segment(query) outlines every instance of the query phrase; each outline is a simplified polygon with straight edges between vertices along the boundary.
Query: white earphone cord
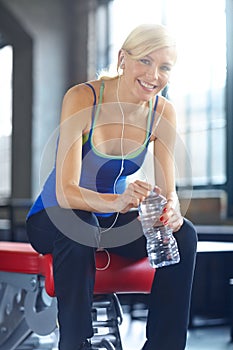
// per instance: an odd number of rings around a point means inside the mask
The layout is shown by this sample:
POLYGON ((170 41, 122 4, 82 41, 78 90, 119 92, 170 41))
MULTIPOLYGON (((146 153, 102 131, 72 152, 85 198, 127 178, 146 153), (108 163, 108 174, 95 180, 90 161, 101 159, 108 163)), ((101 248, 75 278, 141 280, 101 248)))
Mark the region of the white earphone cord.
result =
MULTIPOLYGON (((121 141, 120 145, 121 151, 121 165, 120 170, 114 182, 113 189, 113 193, 116 194, 116 188, 117 182, 121 175, 124 169, 124 151, 123 142, 125 123, 125 117, 123 109, 121 103, 119 99, 119 92, 120 80, 120 76, 118 77, 117 86, 117 92, 116 90, 117 101, 121 112, 122 118, 122 122, 121 141)), ((119 212, 117 212, 114 220, 110 227, 107 228, 103 230, 101 230, 101 234, 102 233, 106 232, 113 228, 119 216, 119 212)))

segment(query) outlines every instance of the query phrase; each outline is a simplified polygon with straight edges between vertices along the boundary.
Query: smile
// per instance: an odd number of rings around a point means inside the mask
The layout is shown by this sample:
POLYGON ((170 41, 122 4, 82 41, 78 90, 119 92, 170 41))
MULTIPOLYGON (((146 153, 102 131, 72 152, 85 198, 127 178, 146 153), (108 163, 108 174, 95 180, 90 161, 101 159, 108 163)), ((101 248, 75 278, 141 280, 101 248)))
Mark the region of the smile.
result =
POLYGON ((157 88, 157 86, 155 85, 150 84, 146 82, 139 80, 138 79, 139 84, 143 87, 147 89, 152 91, 152 90, 157 88))

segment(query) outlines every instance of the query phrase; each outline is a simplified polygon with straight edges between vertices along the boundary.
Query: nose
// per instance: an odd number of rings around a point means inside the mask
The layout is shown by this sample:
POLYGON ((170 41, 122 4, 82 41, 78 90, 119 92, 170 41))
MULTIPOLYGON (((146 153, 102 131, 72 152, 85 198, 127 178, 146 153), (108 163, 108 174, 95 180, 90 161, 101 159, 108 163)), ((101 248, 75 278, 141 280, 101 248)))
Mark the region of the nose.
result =
POLYGON ((158 67, 157 67, 151 66, 153 67, 149 67, 146 74, 148 78, 156 80, 160 79, 159 78, 159 72, 158 67))

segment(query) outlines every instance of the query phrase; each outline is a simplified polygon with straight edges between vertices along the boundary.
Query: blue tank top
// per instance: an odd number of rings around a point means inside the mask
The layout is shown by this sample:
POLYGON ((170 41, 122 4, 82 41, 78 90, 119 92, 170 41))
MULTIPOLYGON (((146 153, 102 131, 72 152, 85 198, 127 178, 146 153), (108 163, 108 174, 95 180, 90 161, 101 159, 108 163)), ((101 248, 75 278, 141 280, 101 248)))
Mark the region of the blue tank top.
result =
MULTIPOLYGON (((154 121, 156 109, 158 101, 158 95, 156 98, 154 106, 152 106, 152 101, 149 102, 150 107, 148 116, 146 136, 143 144, 134 152, 124 157, 122 155, 116 156, 104 154, 98 151, 93 144, 93 133, 96 121, 101 107, 104 88, 104 81, 102 81, 98 104, 94 87, 88 83, 85 84, 92 89, 94 98, 92 113, 92 121, 89 134, 83 135, 82 158, 82 166, 80 180, 80 186, 88 189, 102 193, 123 193, 126 187, 126 180, 128 176, 136 172, 142 165, 144 161, 150 140, 151 132, 154 121)), ((48 207, 59 206, 56 196, 56 164, 55 164, 44 185, 42 190, 30 210, 27 216, 28 217, 48 207)), ((98 215, 106 216, 107 214, 98 213, 98 215)))

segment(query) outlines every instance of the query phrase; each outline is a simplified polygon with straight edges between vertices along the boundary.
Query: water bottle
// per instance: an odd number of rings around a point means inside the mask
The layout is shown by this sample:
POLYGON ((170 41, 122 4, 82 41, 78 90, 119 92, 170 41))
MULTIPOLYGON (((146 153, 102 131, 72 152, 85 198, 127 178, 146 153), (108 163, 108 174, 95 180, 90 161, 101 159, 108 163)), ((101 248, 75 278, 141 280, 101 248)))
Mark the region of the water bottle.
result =
POLYGON ((163 209, 166 203, 167 203, 166 198, 152 191, 150 195, 140 204, 139 209, 139 213, 143 231, 147 241, 147 251, 150 264, 152 267, 157 268, 177 263, 180 261, 180 257, 178 248, 177 243, 173 235, 173 231, 167 226, 162 225, 159 219, 163 209))

